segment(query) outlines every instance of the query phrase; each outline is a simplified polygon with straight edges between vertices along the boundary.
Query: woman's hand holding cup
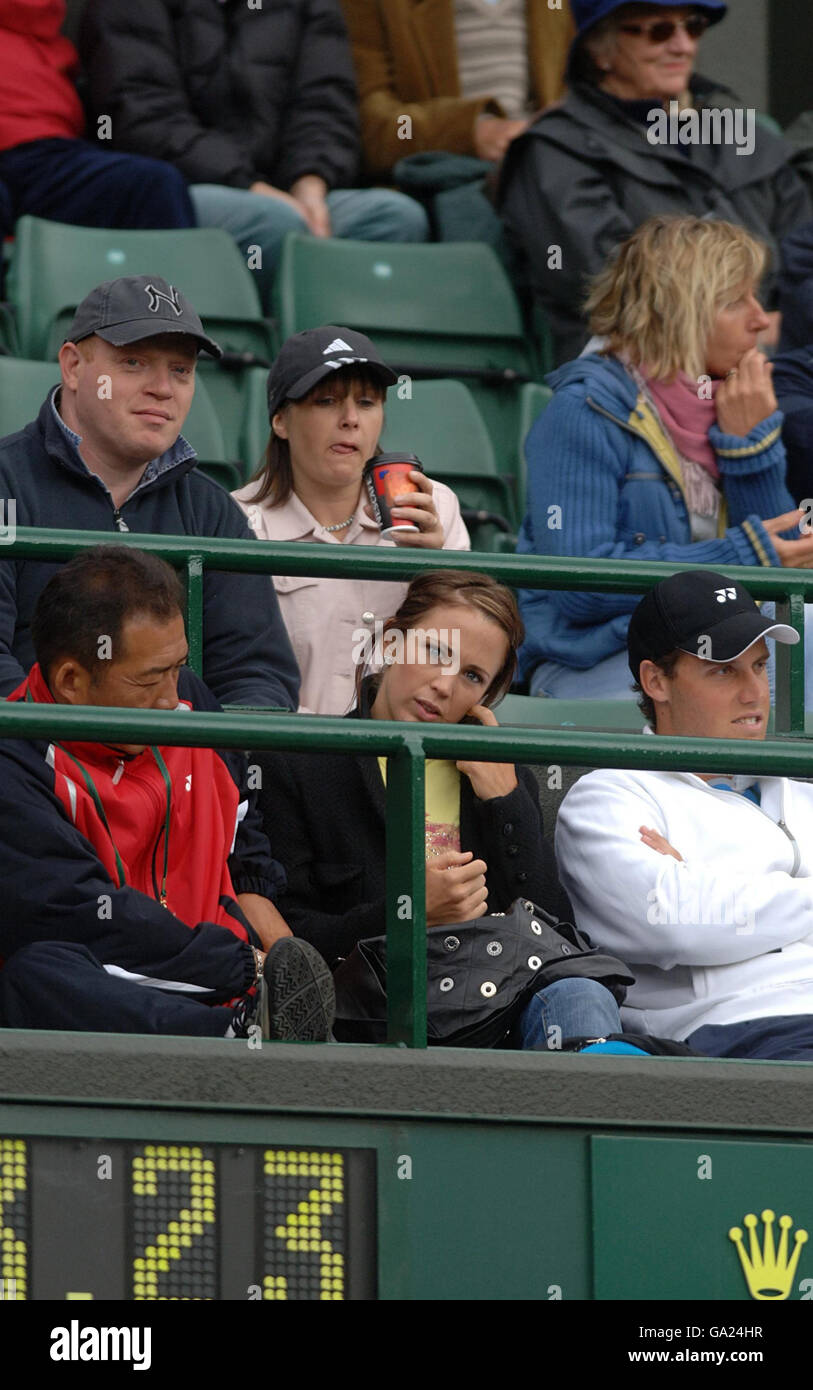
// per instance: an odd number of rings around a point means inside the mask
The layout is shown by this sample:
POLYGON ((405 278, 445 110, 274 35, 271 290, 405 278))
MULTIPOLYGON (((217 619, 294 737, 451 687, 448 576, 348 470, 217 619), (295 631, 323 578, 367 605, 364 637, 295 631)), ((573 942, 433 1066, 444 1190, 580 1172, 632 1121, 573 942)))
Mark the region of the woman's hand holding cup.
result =
POLYGON ((433 485, 423 472, 415 470, 408 475, 416 485, 417 491, 397 495, 391 509, 394 517, 404 518, 418 527, 417 531, 394 532, 392 538, 396 545, 424 548, 443 548, 444 534, 432 494, 433 485))

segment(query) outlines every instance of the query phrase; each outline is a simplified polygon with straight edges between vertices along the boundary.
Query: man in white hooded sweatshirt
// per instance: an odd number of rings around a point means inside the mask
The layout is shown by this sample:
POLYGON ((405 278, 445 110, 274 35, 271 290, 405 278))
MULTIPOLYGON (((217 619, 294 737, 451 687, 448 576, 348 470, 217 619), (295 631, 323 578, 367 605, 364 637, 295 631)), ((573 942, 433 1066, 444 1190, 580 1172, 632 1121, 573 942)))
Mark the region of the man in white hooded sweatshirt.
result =
MULTIPOLYGON (((696 1050, 712 1056, 813 1060, 813 785, 785 778, 609 770, 592 771, 576 783, 562 803, 555 834, 561 880, 568 891, 579 927, 599 945, 626 960, 636 978, 621 1014, 625 1029, 685 1040, 696 1050)), ((655 735, 764 740, 770 707, 766 636, 790 643, 799 640, 794 629, 763 617, 746 589, 717 573, 694 571, 675 575, 655 586, 632 614, 628 640, 630 666, 655 735)))

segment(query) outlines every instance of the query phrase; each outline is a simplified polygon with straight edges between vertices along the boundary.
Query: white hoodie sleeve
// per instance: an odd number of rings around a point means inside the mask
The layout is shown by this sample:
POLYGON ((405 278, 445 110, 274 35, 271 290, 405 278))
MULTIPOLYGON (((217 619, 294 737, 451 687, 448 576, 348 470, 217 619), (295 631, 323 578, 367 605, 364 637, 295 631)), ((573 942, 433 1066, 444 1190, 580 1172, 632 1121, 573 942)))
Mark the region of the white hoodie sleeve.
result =
POLYGON ((787 869, 770 866, 776 855, 764 848, 774 834, 766 821, 764 836, 755 818, 751 839, 716 833, 727 813, 724 803, 698 790, 692 808, 697 817, 685 817, 679 838, 673 828, 686 806, 670 806, 671 828, 663 809, 669 798, 669 782, 649 783, 635 774, 606 771, 582 778, 564 798, 556 824, 556 851, 561 878, 570 897, 579 927, 600 945, 627 960, 668 970, 681 964, 702 967, 731 964, 771 952, 813 934, 813 877, 792 877, 787 869), (651 849, 639 837, 642 824, 660 832, 684 858, 684 863, 651 849))

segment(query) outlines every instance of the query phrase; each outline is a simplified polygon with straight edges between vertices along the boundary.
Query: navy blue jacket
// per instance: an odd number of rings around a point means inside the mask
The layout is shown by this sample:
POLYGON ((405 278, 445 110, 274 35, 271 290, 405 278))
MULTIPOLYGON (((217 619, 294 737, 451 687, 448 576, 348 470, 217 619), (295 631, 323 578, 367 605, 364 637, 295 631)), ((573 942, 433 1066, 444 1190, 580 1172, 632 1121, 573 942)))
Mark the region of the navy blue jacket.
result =
MULTIPOLYGON (((198 471, 191 446, 185 460, 174 463, 151 482, 142 483, 118 510, 104 484, 89 472, 54 417, 49 394, 37 418, 23 430, 0 441, 0 499, 16 499, 16 525, 106 531, 114 538, 121 530, 169 536, 187 535, 255 539, 240 509, 220 486, 198 471)), ((300 675, 270 576, 206 571, 203 586, 204 681, 222 703, 297 708, 300 675)), ((0 696, 13 691, 34 662, 30 626, 37 598, 58 564, 0 559, 0 696)))
MULTIPOLYGON (((784 412, 783 439, 787 456, 787 477, 788 487, 796 502, 802 505, 813 496, 813 345, 778 354, 774 359, 773 384, 780 408, 784 412)), ((813 272, 808 283, 813 307, 813 272)), ((813 342, 813 316, 808 338, 813 342)))

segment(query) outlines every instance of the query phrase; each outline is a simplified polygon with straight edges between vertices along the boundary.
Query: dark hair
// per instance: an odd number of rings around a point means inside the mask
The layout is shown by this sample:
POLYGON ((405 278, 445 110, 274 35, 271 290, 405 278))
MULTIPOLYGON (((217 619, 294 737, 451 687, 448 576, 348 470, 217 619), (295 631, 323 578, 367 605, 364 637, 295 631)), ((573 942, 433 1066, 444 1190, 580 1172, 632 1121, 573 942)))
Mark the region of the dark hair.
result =
MULTIPOLYGON (((656 721, 656 710, 655 703, 649 695, 644 692, 640 682, 636 681, 633 686, 633 691, 639 696, 638 706, 648 723, 655 727, 656 721)), ((678 661, 684 653, 679 649, 674 649, 657 660, 653 659, 653 664, 657 666, 668 679, 672 677, 678 661)))
POLYGON ((53 575, 42 591, 36 605, 31 628, 36 658, 46 679, 58 658, 74 657, 93 677, 104 660, 99 651, 99 641, 102 636, 109 638, 113 653, 117 651, 123 626, 133 616, 142 614, 167 622, 184 611, 184 591, 175 571, 159 557, 125 545, 110 544, 97 546, 79 553, 53 575))
MULTIPOLYGON (((431 609, 441 604, 473 608, 497 624, 507 638, 508 650, 505 659, 480 703, 489 707, 505 694, 511 686, 516 668, 518 648, 524 639, 524 628, 513 592, 487 574, 450 570, 423 572, 413 579, 399 608, 383 625, 382 636, 395 629, 404 633, 416 627, 431 609)), ((371 678, 369 688, 369 703, 374 700, 383 673, 378 673, 371 678)), ((356 691, 359 702, 365 668, 360 664, 356 673, 356 691)))
MULTIPOLYGON (((253 505, 268 500, 272 507, 281 505, 287 501, 293 491, 293 473, 288 440, 280 437, 273 431, 273 424, 262 462, 250 481, 258 484, 256 492, 245 500, 253 505)), ((386 397, 386 387, 377 375, 365 372, 362 364, 347 364, 326 376, 319 382, 299 401, 287 399, 277 408, 281 411, 309 400, 319 392, 324 390, 327 383, 340 390, 345 399, 354 382, 360 382, 365 390, 374 391, 384 401, 386 397)))

